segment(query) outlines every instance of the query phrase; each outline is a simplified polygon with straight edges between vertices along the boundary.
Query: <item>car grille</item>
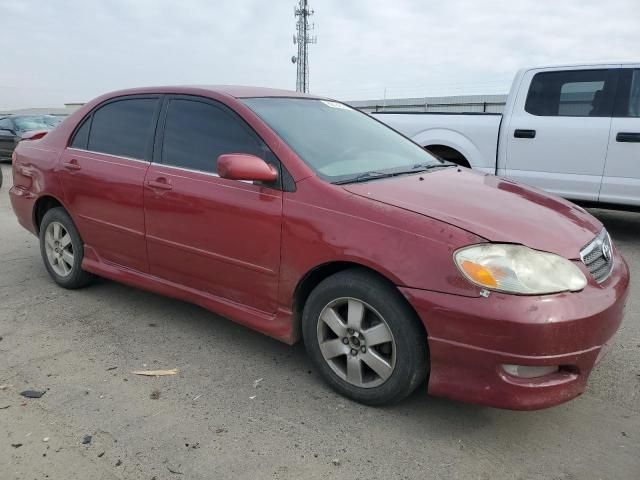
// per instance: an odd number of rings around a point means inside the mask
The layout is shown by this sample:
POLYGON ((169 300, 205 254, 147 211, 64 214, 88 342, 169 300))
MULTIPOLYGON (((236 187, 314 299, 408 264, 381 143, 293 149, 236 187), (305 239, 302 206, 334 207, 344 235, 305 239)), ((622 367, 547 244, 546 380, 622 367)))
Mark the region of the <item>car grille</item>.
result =
POLYGON ((611 273, 614 264, 612 243, 609 235, 604 228, 592 241, 581 250, 580 254, 583 262, 597 283, 601 283, 607 279, 611 273))

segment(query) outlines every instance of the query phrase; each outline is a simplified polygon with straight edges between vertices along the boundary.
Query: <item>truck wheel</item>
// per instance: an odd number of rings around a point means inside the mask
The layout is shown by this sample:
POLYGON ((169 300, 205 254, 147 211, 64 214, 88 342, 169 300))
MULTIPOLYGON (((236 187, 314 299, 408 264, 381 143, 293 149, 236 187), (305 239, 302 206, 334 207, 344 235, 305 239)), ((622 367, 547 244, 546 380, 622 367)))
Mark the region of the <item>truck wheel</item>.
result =
POLYGON ((63 208, 57 207, 46 212, 41 222, 39 235, 41 254, 48 272, 57 284, 64 288, 75 289, 88 285, 94 277, 92 274, 81 269, 81 265, 84 253, 83 243, 71 218, 63 208))
POLYGON ((349 269, 338 273, 322 281, 310 294, 303 311, 303 334, 305 346, 316 368, 331 387, 352 400, 369 405, 380 405, 398 402, 410 394, 428 375, 428 348, 426 334, 418 318, 395 287, 376 275, 365 270, 349 269))

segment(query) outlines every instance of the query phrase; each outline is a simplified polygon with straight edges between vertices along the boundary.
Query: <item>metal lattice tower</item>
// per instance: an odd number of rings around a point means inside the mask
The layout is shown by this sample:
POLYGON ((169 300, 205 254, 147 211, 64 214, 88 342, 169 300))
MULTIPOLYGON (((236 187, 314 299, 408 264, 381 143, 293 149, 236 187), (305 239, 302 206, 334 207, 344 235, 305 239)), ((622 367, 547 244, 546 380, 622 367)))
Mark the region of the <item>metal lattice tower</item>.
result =
POLYGON ((296 90, 300 92, 309 92, 309 72, 308 45, 313 44, 317 42, 317 37, 309 34, 314 28, 314 24, 309 24, 308 18, 315 13, 308 5, 307 0, 300 0, 294 11, 294 16, 297 18, 296 25, 297 32, 293 39, 294 44, 297 44, 298 50, 297 56, 292 57, 292 62, 297 64, 296 90))

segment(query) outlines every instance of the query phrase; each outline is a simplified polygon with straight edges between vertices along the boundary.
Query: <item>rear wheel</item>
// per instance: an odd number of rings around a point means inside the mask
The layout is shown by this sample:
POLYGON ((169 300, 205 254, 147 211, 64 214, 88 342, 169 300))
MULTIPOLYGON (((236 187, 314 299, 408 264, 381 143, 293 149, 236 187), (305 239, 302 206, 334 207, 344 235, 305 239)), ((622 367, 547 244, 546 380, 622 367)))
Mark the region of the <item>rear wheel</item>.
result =
POLYGON ((84 287, 93 279, 93 275, 81 269, 81 265, 84 254, 83 243, 71 218, 63 208, 59 207, 48 210, 45 214, 40 225, 40 243, 42 258, 49 273, 57 284, 65 288, 72 289, 84 287))
POLYGON ((364 270, 354 269, 337 273, 320 283, 311 294, 305 306, 303 316, 303 334, 306 348, 313 362, 329 385, 342 394, 356 401, 371 405, 379 405, 397 402, 409 395, 426 377, 428 372, 428 350, 425 332, 415 314, 395 287, 376 275, 364 270))

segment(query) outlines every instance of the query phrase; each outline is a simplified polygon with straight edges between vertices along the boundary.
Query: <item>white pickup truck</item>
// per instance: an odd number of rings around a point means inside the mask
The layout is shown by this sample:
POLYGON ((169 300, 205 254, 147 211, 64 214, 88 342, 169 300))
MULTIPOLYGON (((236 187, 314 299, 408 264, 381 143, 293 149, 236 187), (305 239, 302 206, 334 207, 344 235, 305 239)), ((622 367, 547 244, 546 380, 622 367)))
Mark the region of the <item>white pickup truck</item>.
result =
POLYGON ((462 165, 516 180, 553 192, 568 199, 601 205, 640 206, 640 63, 599 63, 522 69, 515 76, 503 114, 401 113, 374 113, 375 117, 399 131, 438 156, 462 165))

